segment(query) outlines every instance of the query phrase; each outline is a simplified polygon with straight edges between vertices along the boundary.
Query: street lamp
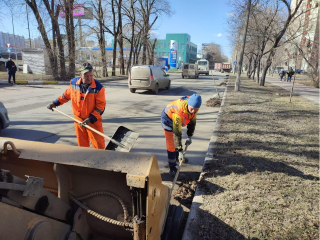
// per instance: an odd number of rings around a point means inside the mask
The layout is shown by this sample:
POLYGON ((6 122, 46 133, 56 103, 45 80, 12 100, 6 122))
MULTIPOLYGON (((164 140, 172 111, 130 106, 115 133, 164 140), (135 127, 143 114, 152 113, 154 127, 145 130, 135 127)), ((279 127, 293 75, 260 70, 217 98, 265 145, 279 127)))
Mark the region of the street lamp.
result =
POLYGON ((15 48, 16 60, 16 64, 18 67, 17 66, 17 71, 19 71, 19 67, 17 55, 17 48, 15 34, 14 29, 13 14, 11 9, 12 21, 13 32, 14 42, 15 48))
POLYGON ((30 31, 29 24, 28 11, 27 5, 25 2, 26 7, 27 19, 28 24, 28 28, 29 38, 30 48, 32 48, 31 43, 30 31))

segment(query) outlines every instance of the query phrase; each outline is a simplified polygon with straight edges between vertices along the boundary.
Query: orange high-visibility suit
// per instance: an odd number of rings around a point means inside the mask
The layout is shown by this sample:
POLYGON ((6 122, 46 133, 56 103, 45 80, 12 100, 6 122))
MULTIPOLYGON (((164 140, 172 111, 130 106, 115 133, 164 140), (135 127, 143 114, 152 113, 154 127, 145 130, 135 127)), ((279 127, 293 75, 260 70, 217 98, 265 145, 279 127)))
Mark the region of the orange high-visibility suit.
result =
MULTIPOLYGON (((57 106, 61 105, 71 100, 72 109, 74 114, 75 118, 81 121, 85 120, 86 118, 90 118, 89 126, 103 133, 102 120, 102 115, 105 109, 106 102, 105 93, 105 89, 100 82, 93 79, 90 85, 87 89, 83 88, 82 79, 78 77, 71 80, 70 83, 69 88, 59 97, 53 103, 57 106)), ((95 133, 84 127, 81 127, 76 121, 74 124, 78 142, 78 146, 86 147, 90 147, 90 141, 93 148, 104 149, 105 147, 105 138, 95 133)))
POLYGON ((198 111, 192 114, 188 112, 188 104, 189 96, 185 96, 181 98, 168 104, 162 112, 161 117, 161 123, 164 130, 165 137, 166 139, 167 151, 169 166, 173 166, 176 165, 176 160, 178 156, 178 152, 182 150, 182 145, 181 140, 182 136, 181 129, 182 126, 187 126, 187 133, 188 137, 192 137, 195 129, 196 123, 196 119, 198 111))

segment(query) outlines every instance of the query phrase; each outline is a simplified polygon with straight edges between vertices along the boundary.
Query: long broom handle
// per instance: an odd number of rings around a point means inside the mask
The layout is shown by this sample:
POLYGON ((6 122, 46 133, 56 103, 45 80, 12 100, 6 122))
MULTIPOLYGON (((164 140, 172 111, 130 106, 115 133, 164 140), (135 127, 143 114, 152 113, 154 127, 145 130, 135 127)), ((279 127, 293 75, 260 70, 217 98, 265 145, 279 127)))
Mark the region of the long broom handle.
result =
MULTIPOLYGON (((119 142, 100 132, 93 128, 88 125, 83 125, 87 128, 92 131, 109 140, 115 144, 119 146, 129 150, 128 147, 127 147, 119 142)), ((65 116, 71 119, 80 124, 82 122, 70 116, 55 108, 52 108, 52 110, 56 111, 65 116)))

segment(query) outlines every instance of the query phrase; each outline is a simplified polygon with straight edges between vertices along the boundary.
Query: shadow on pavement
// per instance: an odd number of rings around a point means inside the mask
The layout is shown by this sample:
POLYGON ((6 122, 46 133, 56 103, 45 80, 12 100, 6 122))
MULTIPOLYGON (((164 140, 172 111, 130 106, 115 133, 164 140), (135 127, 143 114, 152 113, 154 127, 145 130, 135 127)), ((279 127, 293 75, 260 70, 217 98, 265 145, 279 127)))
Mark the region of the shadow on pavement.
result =
POLYGON ((5 138, 5 137, 31 141, 37 141, 49 143, 53 143, 57 142, 60 138, 76 138, 76 136, 74 135, 59 135, 48 132, 28 129, 13 129, 7 128, 1 132, 1 137, 5 138))

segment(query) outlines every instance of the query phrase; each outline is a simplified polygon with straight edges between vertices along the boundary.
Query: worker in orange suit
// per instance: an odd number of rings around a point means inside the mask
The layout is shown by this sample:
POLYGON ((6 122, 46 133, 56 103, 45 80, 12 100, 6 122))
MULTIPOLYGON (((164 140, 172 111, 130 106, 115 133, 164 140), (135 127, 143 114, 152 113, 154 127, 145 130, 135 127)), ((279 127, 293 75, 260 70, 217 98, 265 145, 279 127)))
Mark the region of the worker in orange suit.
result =
POLYGON ((93 69, 91 63, 84 63, 80 71, 80 76, 71 80, 69 87, 60 97, 48 105, 47 108, 53 111, 53 109, 71 100, 71 103, 74 116, 77 120, 81 121, 81 125, 75 122, 74 124, 78 142, 78 146, 85 147, 90 147, 90 141, 93 148, 104 149, 105 147, 105 138, 83 126, 88 125, 102 133, 103 133, 102 120, 102 115, 105 109, 106 104, 105 89, 102 84, 93 78, 93 69))
POLYGON ((185 161, 181 142, 182 138, 181 127, 183 126, 187 126, 187 133, 188 137, 184 145, 190 145, 192 142, 192 137, 195 129, 196 123, 196 117, 202 102, 201 96, 197 94, 194 94, 190 96, 185 96, 177 100, 170 103, 166 106, 162 112, 161 117, 161 123, 164 130, 166 141, 168 160, 170 170, 169 173, 170 175, 175 176, 178 168, 176 161, 185 161))

